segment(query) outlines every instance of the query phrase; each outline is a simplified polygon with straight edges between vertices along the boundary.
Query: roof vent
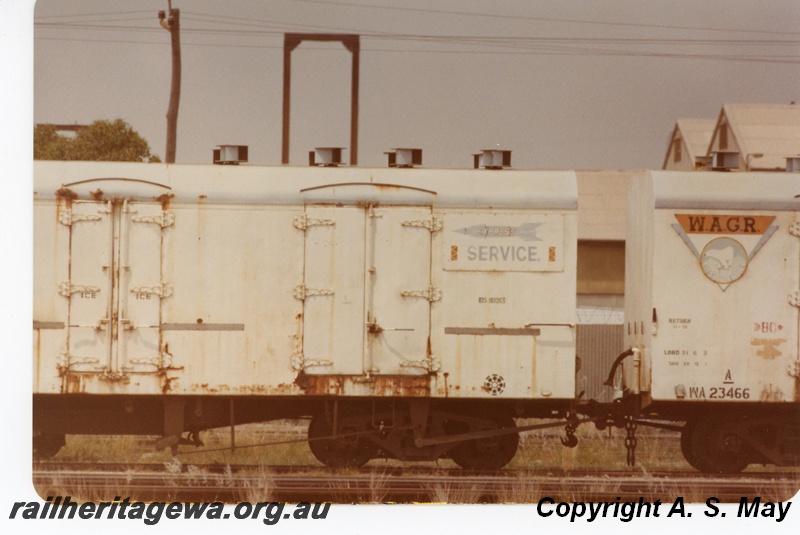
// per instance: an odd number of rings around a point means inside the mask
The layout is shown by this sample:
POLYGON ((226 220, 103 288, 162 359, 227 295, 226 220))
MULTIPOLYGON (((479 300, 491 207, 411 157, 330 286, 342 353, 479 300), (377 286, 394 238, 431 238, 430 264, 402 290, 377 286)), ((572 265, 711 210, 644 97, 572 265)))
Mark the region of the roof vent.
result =
POLYGON ((479 153, 473 154, 474 162, 474 168, 482 167, 486 169, 503 169, 511 166, 511 150, 484 149, 479 153))
POLYGON ((213 150, 213 163, 220 165, 237 165, 240 163, 247 163, 248 159, 248 146, 234 145, 218 145, 216 149, 213 150))
POLYGON ((704 155, 702 156, 696 156, 694 164, 694 170, 697 171, 709 169, 712 167, 712 163, 713 157, 704 155))
POLYGON ((785 158, 787 161, 786 164, 786 172, 800 172, 800 155, 785 158))
POLYGON ((422 149, 408 148, 397 148, 385 153, 388 157, 388 167, 394 167, 409 168, 421 165, 422 163, 422 149))
POLYGON ((734 170, 739 168, 739 153, 735 152, 712 152, 712 168, 716 171, 727 171, 734 170))
POLYGON ((319 147, 312 151, 309 152, 309 166, 337 167, 342 164, 342 151, 346 149, 336 147, 319 147))

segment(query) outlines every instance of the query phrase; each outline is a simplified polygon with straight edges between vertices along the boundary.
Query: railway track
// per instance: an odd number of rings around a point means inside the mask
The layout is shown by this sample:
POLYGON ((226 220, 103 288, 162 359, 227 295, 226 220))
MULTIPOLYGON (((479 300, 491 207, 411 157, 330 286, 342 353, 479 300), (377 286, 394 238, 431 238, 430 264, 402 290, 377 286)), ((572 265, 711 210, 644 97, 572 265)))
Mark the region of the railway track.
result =
POLYGON ((446 470, 415 473, 408 469, 369 469, 334 472, 318 469, 312 472, 273 467, 253 473, 215 472, 193 469, 180 473, 156 472, 63 470, 34 470, 33 484, 41 496, 68 495, 88 500, 113 500, 116 496, 145 501, 219 501, 229 503, 240 501, 307 501, 345 503, 423 502, 448 503, 534 503, 545 497, 569 501, 635 501, 640 499, 670 501, 682 496, 688 502, 703 502, 711 496, 723 502, 737 502, 743 497, 760 497, 765 500, 780 501, 792 498, 800 486, 800 475, 792 472, 755 473, 726 477, 671 472, 646 475, 630 472, 616 472, 502 471, 494 474, 454 473, 446 470))
MULTIPOLYGON (((347 473, 370 474, 378 472, 387 475, 418 474, 423 473, 431 477, 450 476, 456 477, 475 476, 499 476, 514 477, 522 474, 548 477, 589 477, 593 476, 674 478, 678 477, 702 479, 721 477, 692 470, 670 470, 646 471, 636 468, 621 470, 612 470, 599 468, 567 469, 556 467, 542 467, 526 469, 507 468, 489 471, 467 470, 459 467, 449 468, 437 467, 430 464, 417 464, 405 463, 400 466, 394 464, 388 465, 372 464, 358 468, 334 469, 319 464, 259 465, 248 463, 241 464, 231 463, 162 463, 75 461, 45 461, 33 462, 33 472, 83 471, 88 472, 112 472, 195 473, 199 471, 211 474, 241 474, 267 470, 274 474, 318 474, 322 472, 333 474, 347 473)), ((750 471, 741 473, 738 477, 748 478, 797 477, 800 481, 800 471, 790 468, 778 468, 771 471, 750 471)))

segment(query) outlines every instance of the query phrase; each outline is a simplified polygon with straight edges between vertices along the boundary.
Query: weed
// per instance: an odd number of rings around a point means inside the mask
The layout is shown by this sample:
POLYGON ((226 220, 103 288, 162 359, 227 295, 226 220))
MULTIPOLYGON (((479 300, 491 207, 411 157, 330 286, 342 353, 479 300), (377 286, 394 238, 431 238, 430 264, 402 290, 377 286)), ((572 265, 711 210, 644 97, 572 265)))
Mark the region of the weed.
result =
POLYGON ((479 503, 483 493, 477 485, 473 484, 461 484, 460 483, 435 483, 430 486, 430 501, 434 503, 465 504, 474 504, 479 503))
POLYGON ((272 475, 268 467, 261 465, 255 478, 250 479, 244 484, 244 489, 241 493, 239 501, 244 501, 252 503, 267 502, 274 501, 273 497, 275 485, 272 475))

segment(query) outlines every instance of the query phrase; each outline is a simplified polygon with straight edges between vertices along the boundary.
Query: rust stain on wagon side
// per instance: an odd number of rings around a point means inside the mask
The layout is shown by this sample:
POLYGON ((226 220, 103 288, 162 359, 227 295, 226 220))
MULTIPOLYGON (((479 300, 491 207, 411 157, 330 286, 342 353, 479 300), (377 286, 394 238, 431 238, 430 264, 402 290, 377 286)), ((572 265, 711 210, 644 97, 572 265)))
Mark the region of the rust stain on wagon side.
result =
POLYGON ((785 396, 782 390, 779 387, 775 387, 771 384, 769 384, 764 386, 760 395, 760 402, 780 402, 785 401, 785 396))
POLYGON ((755 352, 755 355, 765 360, 773 360, 778 357, 784 355, 780 347, 787 342, 787 338, 753 338, 751 341, 751 346, 758 348, 755 352))
POLYGON ((173 388, 173 383, 179 379, 178 377, 170 377, 163 373, 162 376, 162 394, 169 394, 173 388))
POLYGON ((233 391, 239 394, 252 395, 261 395, 265 396, 274 395, 297 395, 301 393, 299 389, 296 385, 288 384, 269 385, 259 384, 254 384, 250 385, 240 385, 233 388, 233 391))
POLYGON ((54 192, 57 198, 61 198, 69 200, 75 200, 79 197, 77 193, 67 188, 63 187, 54 192))
POLYGON ((207 383, 198 384, 196 383, 189 386, 189 391, 195 393, 197 392, 209 394, 216 394, 220 393, 219 385, 210 385, 207 383))
POLYGON ((95 379, 94 375, 82 373, 66 373, 63 379, 62 386, 62 393, 74 394, 79 393, 86 393, 87 389, 87 383, 95 379))
MULTIPOLYGON (((56 228, 58 228, 61 220, 62 213, 71 210, 73 200, 78 198, 76 194, 70 190, 62 188, 56 192, 56 211, 55 216, 56 228)), ((57 254, 53 258, 58 258, 57 254)))
POLYGON ((429 376, 354 376, 324 376, 301 374, 296 381, 306 395, 345 395, 354 394, 375 396, 410 397, 426 397, 430 395, 430 380, 429 376))
POLYGON ((193 393, 198 393, 214 395, 229 394, 261 396, 290 395, 297 395, 302 393, 297 385, 289 384, 280 384, 276 385, 262 384, 246 384, 231 386, 224 384, 195 383, 189 386, 189 391, 193 393))
POLYGON ((157 202, 161 203, 163 211, 169 210, 171 200, 175 195, 170 193, 166 193, 154 198, 157 202))

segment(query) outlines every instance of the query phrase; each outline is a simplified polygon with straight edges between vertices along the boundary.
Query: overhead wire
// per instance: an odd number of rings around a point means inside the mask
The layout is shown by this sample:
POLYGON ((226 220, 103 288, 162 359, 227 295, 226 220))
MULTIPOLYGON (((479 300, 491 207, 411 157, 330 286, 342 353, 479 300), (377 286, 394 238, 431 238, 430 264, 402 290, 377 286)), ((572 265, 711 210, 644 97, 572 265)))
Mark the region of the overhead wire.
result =
POLYGON ((800 32, 787 32, 771 30, 759 30, 740 28, 727 28, 667 25, 647 23, 618 22, 561 18, 518 15, 506 15, 495 13, 481 13, 451 10, 445 10, 429 8, 415 8, 407 6, 399 7, 350 2, 335 2, 323 0, 295 0, 299 2, 332 6, 365 8, 369 9, 399 11, 453 16, 478 17, 484 19, 490 18, 505 20, 521 20, 543 22, 548 22, 602 26, 613 26, 634 27, 650 29, 662 29, 692 31, 706 31, 742 33, 760 33, 771 34, 800 35, 800 32))
MULTIPOLYGON (((699 53, 642 49, 610 49, 597 47, 609 45, 627 47, 697 47, 795 47, 800 46, 800 39, 786 39, 645 38, 615 37, 552 37, 413 34, 384 32, 363 32, 355 30, 343 30, 356 33, 366 40, 408 42, 423 44, 441 44, 485 48, 468 50, 402 49, 388 49, 361 47, 364 52, 419 52, 449 54, 562 55, 650 57, 689 59, 796 64, 800 62, 800 55, 773 54, 699 53)), ((302 28, 307 31, 318 26, 189 12, 182 15, 182 20, 209 24, 235 26, 237 29, 225 28, 182 27, 182 33, 189 35, 251 37, 282 37, 288 27, 302 28)), ((134 26, 114 23, 146 19, 142 18, 118 18, 122 15, 143 13, 143 11, 96 14, 111 18, 75 21, 35 22, 36 28, 47 29, 149 33, 162 31, 160 27, 134 26)), ((143 41, 112 39, 97 39, 36 36, 36 39, 49 40, 151 44, 143 41)), ((280 46, 264 45, 183 42, 187 46, 205 46, 251 48, 280 48, 280 46)), ((336 2, 342 5, 366 5, 336 2)), ((446 12, 452 14, 470 14, 459 12, 446 12)), ((80 15, 60 16, 74 18, 80 15)))
MULTIPOLYGON (((491 44, 505 46, 544 43, 610 44, 633 45, 677 45, 776 46, 800 46, 800 39, 794 40, 721 39, 641 38, 549 37, 447 35, 380 33, 358 32, 362 38, 380 40, 435 42, 466 44, 491 44)), ((160 30, 158 26, 150 27, 114 25, 103 25, 79 23, 37 23, 37 26, 49 28, 102 30, 111 31, 138 31, 147 32, 160 30)), ((215 29, 182 27, 184 33, 215 35, 253 36, 282 36, 285 31, 215 29)))
POLYGON ((36 19, 51 19, 74 18, 96 17, 105 16, 113 16, 133 14, 143 14, 145 13, 152 14, 152 10, 137 10, 133 11, 98 12, 56 15, 36 15, 36 19))
MULTIPOLYGON (((590 20, 522 15, 505 15, 497 13, 458 11, 428 8, 416 8, 405 5, 401 7, 393 6, 383 6, 365 3, 347 2, 336 2, 324 0, 293 0, 299 2, 337 7, 345 7, 406 12, 414 12, 439 15, 473 17, 484 19, 512 20, 517 21, 521 20, 528 21, 599 26, 616 26, 649 29, 661 29, 685 31, 726 32, 739 34, 746 33, 785 35, 800 35, 800 31, 758 30, 750 28, 725 28, 702 26, 690 26, 610 21, 590 20)), ((151 10, 130 10, 132 11, 98 12, 58 15, 37 15, 36 20, 78 18, 140 14, 151 14, 151 10)), ((243 24, 250 24, 260 23, 275 24, 270 21, 260 21, 256 19, 194 12, 194 16, 206 17, 216 22, 222 20, 237 21, 243 24)), ((187 18, 184 12, 183 19, 187 18)))
MULTIPOLYGON (((695 54, 627 52, 619 50, 542 47, 526 51, 456 50, 402 49, 362 48, 362 52, 393 53, 472 55, 542 56, 582 56, 591 57, 616 56, 657 57, 675 59, 699 59, 720 61, 747 62, 778 64, 800 64, 800 60, 797 56, 755 55, 747 55, 727 56, 707 54, 695 54)), ((137 41, 114 39, 57 38, 40 37, 36 39, 92 43, 108 43, 150 45, 163 46, 165 42, 157 41, 137 41)), ((283 45, 252 45, 208 43, 184 43, 184 46, 223 48, 252 49, 266 49, 283 50, 283 45)), ((319 47, 308 47, 313 50, 326 51, 331 49, 319 47)))

